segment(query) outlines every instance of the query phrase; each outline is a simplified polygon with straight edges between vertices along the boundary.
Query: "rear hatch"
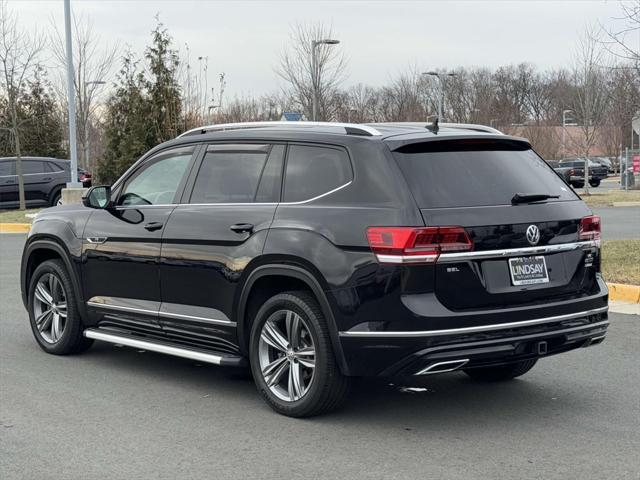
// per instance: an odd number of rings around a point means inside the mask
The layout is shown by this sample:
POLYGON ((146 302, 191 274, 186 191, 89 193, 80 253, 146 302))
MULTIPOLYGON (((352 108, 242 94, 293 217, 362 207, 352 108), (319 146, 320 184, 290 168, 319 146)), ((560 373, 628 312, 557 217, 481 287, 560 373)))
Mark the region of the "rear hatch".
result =
POLYGON ((582 230, 581 223, 588 222, 591 214, 588 208, 551 168, 523 141, 493 138, 489 139, 442 140, 405 144, 392 151, 422 214, 426 226, 463 226, 473 244, 470 251, 441 253, 432 271, 435 276, 436 295, 441 303, 451 310, 468 310, 536 304, 586 296, 597 292, 596 272, 600 269, 596 238, 600 236, 582 230))

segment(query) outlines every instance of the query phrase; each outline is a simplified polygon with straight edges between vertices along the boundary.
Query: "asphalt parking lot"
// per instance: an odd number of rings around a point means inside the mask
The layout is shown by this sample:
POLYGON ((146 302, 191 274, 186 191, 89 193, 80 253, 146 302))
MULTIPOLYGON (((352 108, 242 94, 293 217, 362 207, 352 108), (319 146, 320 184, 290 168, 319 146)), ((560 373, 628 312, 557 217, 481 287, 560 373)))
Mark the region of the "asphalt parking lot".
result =
POLYGON ((635 479, 640 478, 640 379, 638 356, 640 349, 640 317, 612 313, 609 334, 603 345, 545 359, 522 379, 502 384, 476 384, 461 373, 434 376, 413 385, 391 385, 387 382, 358 382, 345 408, 334 414, 305 421, 275 415, 259 398, 252 383, 228 370, 171 357, 98 343, 83 356, 57 357, 43 353, 32 338, 19 294, 18 269, 24 235, 0 235, 0 479, 211 478, 349 478, 423 478, 468 479, 526 478, 635 479))
POLYGON ((593 212, 601 217, 602 225, 602 238, 605 240, 640 239, 640 207, 592 207, 593 212))

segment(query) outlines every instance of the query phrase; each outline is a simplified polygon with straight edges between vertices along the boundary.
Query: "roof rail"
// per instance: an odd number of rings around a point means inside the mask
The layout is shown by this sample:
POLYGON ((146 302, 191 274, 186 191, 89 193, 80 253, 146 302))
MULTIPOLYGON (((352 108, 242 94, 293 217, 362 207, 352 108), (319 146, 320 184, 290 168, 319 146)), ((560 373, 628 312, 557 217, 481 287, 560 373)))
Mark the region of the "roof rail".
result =
MULTIPOLYGON (((438 128, 445 128, 464 129, 503 135, 504 133, 492 127, 483 125, 475 124, 451 123, 439 123, 438 128)), ((368 123, 367 125, 374 127, 377 126, 391 126, 404 127, 431 128, 434 124, 430 122, 384 122, 380 123, 368 123)))
POLYGON ((380 136, 381 134, 378 130, 370 126, 358 124, 331 122, 319 122, 299 121, 295 122, 289 121, 261 121, 257 122, 232 123, 224 124, 216 124, 195 128, 181 134, 178 138, 191 135, 200 134, 217 131, 234 130, 273 127, 282 127, 288 129, 308 128, 317 127, 333 127, 344 128, 346 134, 368 136, 380 136))

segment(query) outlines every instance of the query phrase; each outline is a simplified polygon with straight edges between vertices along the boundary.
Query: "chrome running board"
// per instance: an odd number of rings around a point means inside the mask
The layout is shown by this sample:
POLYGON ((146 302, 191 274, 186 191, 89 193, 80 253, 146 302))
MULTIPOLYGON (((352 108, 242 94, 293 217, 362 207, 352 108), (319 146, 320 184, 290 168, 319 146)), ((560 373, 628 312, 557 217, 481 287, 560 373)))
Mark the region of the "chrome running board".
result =
POLYGON ((222 353, 210 353, 205 351, 176 346, 160 341, 153 339, 144 339, 125 334, 119 334, 94 328, 84 330, 83 335, 88 338, 140 349, 174 356, 216 365, 235 366, 242 366, 246 364, 245 358, 237 355, 222 353))

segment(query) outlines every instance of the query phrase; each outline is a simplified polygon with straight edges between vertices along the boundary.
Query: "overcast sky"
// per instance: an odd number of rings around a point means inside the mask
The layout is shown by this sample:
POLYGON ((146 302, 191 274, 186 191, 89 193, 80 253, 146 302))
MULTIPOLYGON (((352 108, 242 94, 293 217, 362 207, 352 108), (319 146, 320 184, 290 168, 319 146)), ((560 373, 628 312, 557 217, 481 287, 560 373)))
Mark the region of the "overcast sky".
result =
MULTIPOLYGON (((150 39, 149 33, 155 25, 154 15, 158 12, 174 38, 175 45, 183 54, 187 43, 191 51, 192 65, 197 66, 197 56, 208 56, 210 79, 216 79, 219 72, 226 72, 228 95, 257 95, 279 88, 280 81, 273 71, 280 53, 287 44, 291 25, 300 22, 324 22, 333 26, 334 34, 342 43, 337 46, 349 59, 348 83, 382 84, 407 67, 414 66, 420 70, 466 66, 497 66, 510 63, 531 62, 542 68, 564 66, 568 64, 577 39, 586 24, 600 22, 606 25, 619 13, 618 1, 608 0, 576 1, 339 1, 157 1, 71 0, 74 14, 83 14, 92 20, 96 32, 106 41, 129 45, 136 52, 141 53, 150 39)), ((42 1, 10 0, 9 6, 18 13, 20 21, 26 27, 50 28, 51 20, 63 26, 63 0, 42 1)))

